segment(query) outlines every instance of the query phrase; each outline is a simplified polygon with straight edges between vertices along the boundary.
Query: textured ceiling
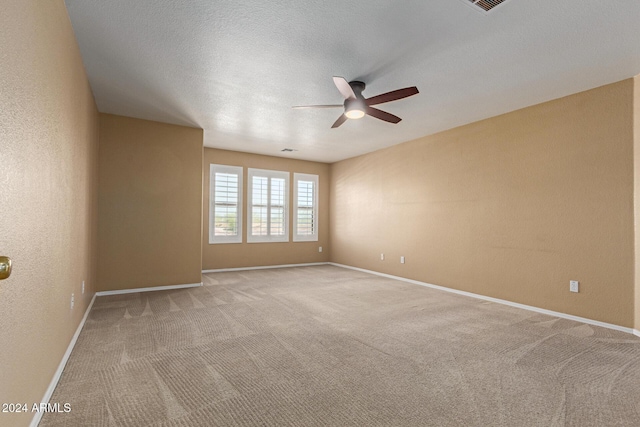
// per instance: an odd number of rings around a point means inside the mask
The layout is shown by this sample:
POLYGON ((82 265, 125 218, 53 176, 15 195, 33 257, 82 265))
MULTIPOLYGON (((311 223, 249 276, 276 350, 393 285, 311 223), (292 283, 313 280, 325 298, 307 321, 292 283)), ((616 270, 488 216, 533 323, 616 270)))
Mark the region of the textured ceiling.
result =
POLYGON ((394 3, 387 0, 326 1, 273 0, 268 2, 228 0, 65 0, 99 110, 103 112, 204 128, 205 146, 326 162, 336 161, 524 107, 640 74, 640 0, 509 0, 487 14, 476 11, 463 0, 412 0, 394 3), (343 99, 331 80, 333 75, 366 82, 365 97, 408 86, 418 86, 421 94, 378 107, 404 119, 395 126, 370 117, 348 121, 338 129, 329 129, 342 110, 292 110, 293 105, 341 103, 343 99), (293 153, 281 153, 282 148, 295 148, 293 153))

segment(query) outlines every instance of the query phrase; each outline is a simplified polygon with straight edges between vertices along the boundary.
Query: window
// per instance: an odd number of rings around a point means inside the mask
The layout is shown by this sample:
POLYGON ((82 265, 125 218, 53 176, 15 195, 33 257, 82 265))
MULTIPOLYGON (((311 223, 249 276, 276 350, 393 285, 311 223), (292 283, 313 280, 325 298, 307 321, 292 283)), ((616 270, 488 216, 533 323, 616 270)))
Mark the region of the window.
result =
POLYGON ((248 173, 249 184, 248 197, 248 207, 247 218, 249 226, 247 234, 247 242, 288 242, 288 210, 289 188, 289 172, 254 169, 249 168, 248 173))
POLYGON ((243 177, 243 167, 210 164, 210 195, 209 218, 209 244, 228 243, 242 243, 242 199, 243 177))
POLYGON ((318 241, 318 176, 314 175, 294 173, 294 231, 293 242, 304 241, 318 241))

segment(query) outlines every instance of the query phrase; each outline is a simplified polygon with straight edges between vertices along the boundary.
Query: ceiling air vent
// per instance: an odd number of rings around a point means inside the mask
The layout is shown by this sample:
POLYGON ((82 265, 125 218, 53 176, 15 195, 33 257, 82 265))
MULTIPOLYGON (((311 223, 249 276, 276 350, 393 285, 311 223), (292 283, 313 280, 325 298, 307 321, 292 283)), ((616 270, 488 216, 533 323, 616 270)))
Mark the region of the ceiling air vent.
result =
POLYGON ((509 0, 462 0, 466 3, 471 5, 475 8, 478 8, 485 13, 486 13, 503 3, 505 3, 509 0))

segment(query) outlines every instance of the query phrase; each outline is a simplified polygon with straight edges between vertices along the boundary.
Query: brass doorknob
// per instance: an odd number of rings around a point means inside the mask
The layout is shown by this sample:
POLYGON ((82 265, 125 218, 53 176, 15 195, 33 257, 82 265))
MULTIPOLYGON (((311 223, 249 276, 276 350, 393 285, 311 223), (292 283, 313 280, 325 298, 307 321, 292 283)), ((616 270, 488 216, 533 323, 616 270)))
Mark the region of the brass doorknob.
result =
POLYGON ((8 257, 4 256, 0 256, 0 281, 9 277, 11 273, 11 259, 8 257))

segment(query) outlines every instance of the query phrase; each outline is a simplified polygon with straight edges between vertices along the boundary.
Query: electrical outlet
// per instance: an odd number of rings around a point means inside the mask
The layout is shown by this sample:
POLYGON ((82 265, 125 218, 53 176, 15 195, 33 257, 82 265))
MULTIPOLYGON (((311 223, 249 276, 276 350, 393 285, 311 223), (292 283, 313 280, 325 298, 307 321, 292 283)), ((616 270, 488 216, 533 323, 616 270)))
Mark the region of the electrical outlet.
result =
POLYGON ((577 281, 572 281, 574 280, 570 281, 570 292, 573 292, 578 293, 579 291, 579 282, 577 281))
POLYGON ((72 293, 71 296, 70 308, 73 309, 74 307, 74 293, 72 293))
POLYGON ((85 292, 85 282, 83 279, 82 284, 82 294, 86 293, 85 292))
POLYGON ((402 256, 400 258, 400 263, 403 264, 405 263, 405 258, 406 257, 402 256))
POLYGON ((322 246, 319 246, 318 251, 320 254, 323 250, 322 246))
POLYGON ((382 252, 380 255, 380 260, 384 260, 384 255, 382 252))

